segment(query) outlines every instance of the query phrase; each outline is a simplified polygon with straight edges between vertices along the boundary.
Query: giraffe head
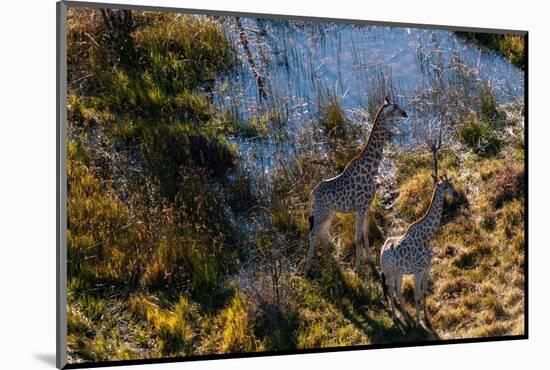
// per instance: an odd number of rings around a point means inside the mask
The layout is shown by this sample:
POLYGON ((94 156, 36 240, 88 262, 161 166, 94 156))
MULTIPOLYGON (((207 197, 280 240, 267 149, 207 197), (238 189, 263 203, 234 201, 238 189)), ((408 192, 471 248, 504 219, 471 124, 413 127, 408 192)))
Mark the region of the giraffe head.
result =
POLYGON ((457 191, 453 187, 451 178, 447 177, 446 173, 445 173, 439 177, 439 181, 437 181, 437 187, 443 194, 443 196, 448 196, 454 198, 456 198, 458 195, 457 191))
POLYGON ((379 113, 379 117, 381 117, 383 122, 385 122, 385 133, 388 137, 392 137, 397 133, 401 131, 401 126, 400 128, 396 121, 408 117, 406 112, 402 109, 396 104, 392 102, 386 97, 380 109, 379 113))
POLYGON ((407 118, 407 113, 396 104, 390 101, 388 97, 386 97, 381 108, 380 114, 387 120, 392 120, 396 119, 407 118))

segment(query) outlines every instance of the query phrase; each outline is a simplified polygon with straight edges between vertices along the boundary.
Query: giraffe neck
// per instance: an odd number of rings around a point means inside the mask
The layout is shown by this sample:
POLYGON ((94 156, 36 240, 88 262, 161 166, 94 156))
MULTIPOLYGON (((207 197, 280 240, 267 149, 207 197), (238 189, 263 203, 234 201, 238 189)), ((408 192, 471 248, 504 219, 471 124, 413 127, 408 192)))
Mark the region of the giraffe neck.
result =
POLYGON ((381 114, 382 108, 380 108, 376 114, 372 129, 367 143, 357 158, 358 162, 368 165, 373 171, 377 170, 383 155, 383 151, 388 135, 385 118, 381 114))
POLYGON ((434 190, 431 202, 428 210, 424 216, 409 227, 409 231, 417 233, 426 241, 430 240, 438 230, 440 225, 443 207, 443 193, 437 185, 434 190))

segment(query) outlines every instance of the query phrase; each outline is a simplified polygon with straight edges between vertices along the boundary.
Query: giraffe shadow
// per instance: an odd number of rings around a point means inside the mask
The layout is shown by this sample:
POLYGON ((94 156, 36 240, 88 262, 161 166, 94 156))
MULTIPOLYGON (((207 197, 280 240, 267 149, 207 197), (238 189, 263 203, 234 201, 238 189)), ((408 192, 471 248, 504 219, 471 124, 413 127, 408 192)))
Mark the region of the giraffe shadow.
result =
POLYGON ((369 338, 371 343, 375 344, 382 343, 399 343, 440 340, 439 336, 428 322, 425 326, 415 327, 414 320, 407 314, 408 320, 399 319, 394 323, 391 318, 391 310, 388 300, 382 296, 382 287, 379 275, 376 268, 376 263, 370 259, 359 276, 360 282, 353 281, 355 273, 348 272, 340 267, 340 263, 331 255, 324 254, 320 259, 318 267, 311 277, 312 283, 317 284, 324 299, 332 303, 355 328, 369 338))

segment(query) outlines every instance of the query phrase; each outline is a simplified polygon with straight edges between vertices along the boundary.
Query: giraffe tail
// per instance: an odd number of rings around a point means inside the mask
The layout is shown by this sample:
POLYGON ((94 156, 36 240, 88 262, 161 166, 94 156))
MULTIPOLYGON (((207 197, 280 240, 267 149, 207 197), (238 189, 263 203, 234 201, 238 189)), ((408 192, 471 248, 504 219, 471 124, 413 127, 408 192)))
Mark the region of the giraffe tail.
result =
POLYGON ((382 271, 381 276, 383 292, 384 297, 387 297, 388 292, 388 288, 386 284, 385 277, 384 273, 382 271))
POLYGON ((308 205, 309 213, 310 211, 310 216, 308 217, 309 225, 309 231, 311 232, 314 226, 314 220, 312 204, 313 200, 313 190, 310 194, 308 205))

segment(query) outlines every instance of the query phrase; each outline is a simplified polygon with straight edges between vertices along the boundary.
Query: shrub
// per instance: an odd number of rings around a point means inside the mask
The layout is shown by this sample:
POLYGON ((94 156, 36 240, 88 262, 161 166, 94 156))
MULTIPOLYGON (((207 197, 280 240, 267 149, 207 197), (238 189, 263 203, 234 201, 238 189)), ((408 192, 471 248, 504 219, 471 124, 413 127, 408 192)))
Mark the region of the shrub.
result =
POLYGON ((524 36, 485 33, 473 32, 455 32, 460 36, 474 43, 498 52, 508 59, 516 66, 524 70, 526 66, 525 63, 525 40, 524 36))
POLYGON ((478 156, 487 157, 494 156, 500 152, 502 144, 491 125, 472 118, 460 125, 457 130, 457 135, 462 144, 473 150, 478 156))
POLYGON ((319 108, 319 122, 326 136, 332 139, 339 139, 343 140, 347 138, 349 121, 344 112, 341 106, 341 103, 337 97, 333 96, 328 96, 319 108))
POLYGON ((497 105, 491 87, 485 84, 480 90, 480 119, 482 122, 486 122, 490 123, 493 127, 497 128, 502 125, 502 124, 506 118, 506 113, 497 109, 497 105))
POLYGON ((294 302, 290 299, 292 294, 290 266, 284 252, 280 250, 281 246, 275 241, 269 240, 269 235, 262 235, 256 243, 255 252, 256 258, 239 272, 239 291, 246 299, 247 305, 246 309, 254 331, 254 335, 259 339, 266 350, 278 350, 295 348, 295 341, 294 332, 299 319, 295 310, 294 302))
POLYGON ((525 70, 526 66, 525 49, 525 38, 521 36, 510 35, 506 35, 499 41, 499 49, 503 54, 506 57, 515 65, 524 70, 525 70))
POLYGON ((265 138, 267 135, 269 127, 269 122, 266 115, 253 115, 250 119, 240 122, 238 126, 238 131, 241 136, 249 138, 265 138))

